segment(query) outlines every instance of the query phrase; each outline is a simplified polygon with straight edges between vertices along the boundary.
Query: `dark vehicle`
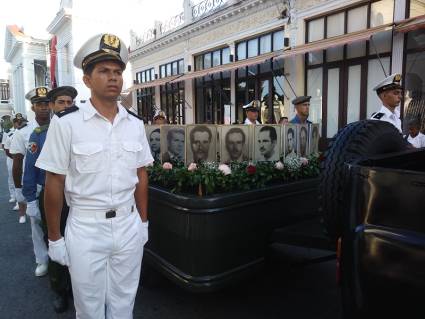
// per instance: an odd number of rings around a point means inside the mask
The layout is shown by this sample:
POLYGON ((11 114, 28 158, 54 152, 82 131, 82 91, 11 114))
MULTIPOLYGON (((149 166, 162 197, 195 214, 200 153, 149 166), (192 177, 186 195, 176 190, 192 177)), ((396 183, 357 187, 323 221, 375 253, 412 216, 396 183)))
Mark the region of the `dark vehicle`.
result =
MULTIPOLYGON (((298 247, 305 247, 337 252, 337 279, 341 288, 344 318, 425 318, 422 302, 425 291, 425 150, 413 150, 391 124, 379 121, 365 120, 349 124, 336 135, 325 154, 319 191, 320 209, 320 218, 308 220, 275 231, 272 238, 277 242, 298 247)), ((331 255, 321 258, 327 260, 331 255)))
POLYGON ((346 167, 348 172, 347 185, 347 217, 344 222, 344 232, 339 245, 339 259, 344 315, 349 318, 363 318, 371 316, 388 318, 398 316, 398 318, 424 318, 425 312, 422 305, 425 292, 425 150, 419 151, 406 151, 399 153, 371 158, 346 167))

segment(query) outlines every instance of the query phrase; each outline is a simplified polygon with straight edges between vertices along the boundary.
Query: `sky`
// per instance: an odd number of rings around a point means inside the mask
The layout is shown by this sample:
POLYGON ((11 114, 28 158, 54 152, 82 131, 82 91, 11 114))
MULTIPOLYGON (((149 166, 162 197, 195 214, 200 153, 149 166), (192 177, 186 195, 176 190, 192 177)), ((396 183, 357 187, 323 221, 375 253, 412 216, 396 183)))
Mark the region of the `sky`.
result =
MULTIPOLYGON (((36 38, 49 39, 49 35, 46 29, 56 15, 60 7, 61 0, 2 0, 0 14, 0 78, 5 78, 7 74, 8 65, 4 60, 4 50, 6 25, 14 24, 24 28, 24 33, 36 38)), ((88 6, 93 5, 100 2, 103 8, 110 6, 112 10, 117 10, 117 18, 134 21, 132 27, 138 34, 142 34, 148 29, 154 27, 154 21, 164 21, 182 12, 183 12, 183 0, 78 0, 88 6), (116 8, 117 4, 126 5, 128 8, 116 8), (123 14, 124 11, 128 13, 123 14)), ((93 8, 92 12, 97 12, 93 8)), ((200 1, 194 1, 195 4, 200 1)))

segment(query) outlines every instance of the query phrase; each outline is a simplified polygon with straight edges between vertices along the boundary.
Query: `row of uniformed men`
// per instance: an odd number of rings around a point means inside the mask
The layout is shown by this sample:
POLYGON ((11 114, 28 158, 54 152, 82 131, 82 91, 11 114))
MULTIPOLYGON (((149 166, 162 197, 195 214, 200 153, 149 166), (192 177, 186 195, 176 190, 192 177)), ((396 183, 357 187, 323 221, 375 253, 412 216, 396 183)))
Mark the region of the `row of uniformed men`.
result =
MULTIPOLYGON (((401 134, 402 131, 401 126, 400 113, 398 108, 402 97, 401 74, 392 74, 376 85, 373 89, 377 94, 382 103, 380 110, 372 115, 371 119, 385 121, 394 125, 401 134)), ((311 123, 308 119, 310 102, 311 96, 300 96, 291 101, 295 108, 296 114, 290 122, 300 124, 311 123)), ((420 125, 417 119, 413 119, 409 121, 409 135, 405 138, 415 147, 425 147, 425 135, 420 132, 419 129, 420 125)), ((242 107, 246 110, 246 116, 245 124, 260 124, 257 119, 259 110, 260 102, 255 100, 242 107)))
MULTIPOLYGON (((67 296, 70 288, 68 270, 59 264, 49 261, 47 249, 47 231, 43 212, 43 189, 45 182, 45 172, 34 165, 44 144, 52 113, 60 115, 64 113, 66 109, 72 105, 77 92, 72 86, 62 86, 49 91, 48 87, 36 87, 25 95, 26 99, 30 100, 35 117, 33 121, 28 122, 22 114, 17 113, 14 118, 16 129, 12 134, 8 134, 8 139, 3 143, 7 156, 12 160, 12 177, 14 184, 14 194, 19 210, 19 223, 25 223, 27 215, 30 219, 33 245, 36 263, 35 276, 43 276, 49 272, 49 276, 52 289, 57 295, 53 303, 55 311, 62 312, 67 309, 67 296)), ((63 227, 66 220, 67 210, 65 205, 63 217, 63 227)))

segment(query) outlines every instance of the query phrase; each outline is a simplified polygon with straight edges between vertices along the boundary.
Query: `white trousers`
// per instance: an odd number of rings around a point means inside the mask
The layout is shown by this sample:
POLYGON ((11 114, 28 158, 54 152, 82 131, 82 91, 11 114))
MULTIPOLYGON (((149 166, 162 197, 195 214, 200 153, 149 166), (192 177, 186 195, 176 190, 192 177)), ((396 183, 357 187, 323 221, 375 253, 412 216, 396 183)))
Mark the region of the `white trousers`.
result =
POLYGON ((7 164, 8 180, 8 187, 10 195, 11 198, 15 198, 15 189, 14 184, 12 171, 13 161, 11 158, 7 157, 6 164, 7 164))
POLYGON ((107 219, 103 217, 98 217, 87 210, 87 216, 81 216, 81 210, 73 214, 75 210, 71 207, 65 231, 65 240, 70 262, 69 270, 70 272, 77 319, 133 319, 133 307, 139 283, 143 251, 143 247, 148 237, 148 229, 142 223, 137 210, 129 215, 107 219))
POLYGON ((38 264, 43 263, 47 263, 48 261, 48 252, 46 244, 44 240, 44 234, 42 228, 40 224, 40 219, 34 217, 30 217, 31 223, 31 228, 33 245, 36 262, 38 264))

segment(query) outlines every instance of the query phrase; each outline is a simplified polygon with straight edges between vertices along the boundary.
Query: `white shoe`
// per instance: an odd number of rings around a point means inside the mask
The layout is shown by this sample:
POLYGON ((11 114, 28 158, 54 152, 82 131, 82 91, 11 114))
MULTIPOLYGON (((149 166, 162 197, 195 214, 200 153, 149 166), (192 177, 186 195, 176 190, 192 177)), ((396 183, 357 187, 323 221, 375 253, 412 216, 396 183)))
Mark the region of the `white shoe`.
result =
POLYGON ((9 203, 12 203, 16 201, 17 200, 13 197, 12 197, 9 199, 9 203))
POLYGON ((19 223, 23 224, 24 222, 25 224, 26 220, 25 214, 24 216, 20 216, 19 219, 19 223))
POLYGON ((13 208, 14 211, 18 211, 19 210, 19 206, 17 202, 16 204, 13 208))
POLYGON ((48 272, 48 263, 43 263, 41 264, 37 264, 37 266, 35 270, 35 276, 40 277, 46 275, 48 272))

